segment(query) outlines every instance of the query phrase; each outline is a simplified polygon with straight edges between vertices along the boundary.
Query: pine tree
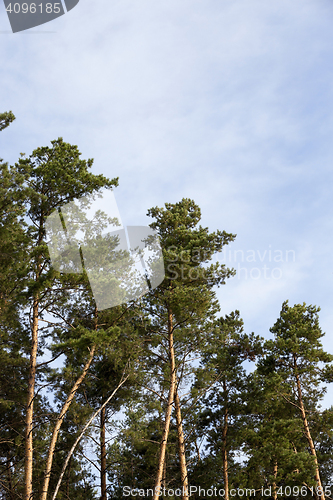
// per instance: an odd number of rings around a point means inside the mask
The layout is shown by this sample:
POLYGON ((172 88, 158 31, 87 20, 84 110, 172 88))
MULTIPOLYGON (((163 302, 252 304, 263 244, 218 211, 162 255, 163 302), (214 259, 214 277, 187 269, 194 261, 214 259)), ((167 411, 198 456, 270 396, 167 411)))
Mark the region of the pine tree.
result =
POLYGON ((298 498, 311 498, 309 487, 317 486, 313 478, 315 471, 315 465, 312 457, 308 453, 301 423, 293 405, 288 404, 278 393, 282 389, 279 378, 273 368, 269 349, 259 361, 257 370, 251 374, 248 395, 250 413, 248 417, 246 431, 244 435, 244 451, 246 455, 242 480, 244 486, 253 488, 262 496, 261 487, 266 488, 271 491, 273 499, 278 499, 287 486, 300 495, 293 495, 298 498))
POLYGON ((257 336, 245 334, 243 330, 243 323, 238 310, 217 320, 215 326, 210 333, 206 347, 202 354, 201 365, 196 372, 196 381, 193 387, 194 396, 205 389, 205 397, 198 400, 198 404, 196 409, 197 417, 196 439, 205 442, 206 453, 197 461, 192 473, 192 484, 209 487, 213 486, 221 487, 221 475, 223 479, 224 498, 228 500, 230 496, 229 492, 237 483, 240 468, 236 456, 243 450, 249 407, 248 397, 249 383, 249 378, 243 366, 244 361, 254 361, 261 351, 263 340, 257 336))
MULTIPOLYGON (((7 321, 17 320, 18 300, 22 301, 22 297, 20 293, 24 287, 24 283, 20 278, 24 276, 27 255, 25 249, 27 241, 23 226, 24 206, 23 208, 24 197, 20 191, 24 179, 19 173, 16 168, 9 168, 7 163, 0 159, 0 273, 0 316, 3 326, 7 321)), ((0 114, 0 131, 7 127, 16 117, 10 112, 0 114)))
POLYGON ((298 417, 301 422, 308 449, 315 466, 316 496, 322 500, 326 500, 321 477, 320 468, 312 430, 312 415, 319 412, 319 403, 327 389, 321 385, 323 381, 332 381, 332 364, 333 356, 323 350, 321 339, 324 335, 319 325, 318 313, 320 309, 310 305, 298 304, 291 308, 286 300, 282 306, 280 316, 270 331, 274 334, 275 339, 267 344, 272 354, 271 359, 272 369, 276 374, 278 378, 277 388, 279 396, 296 410, 298 417))
MULTIPOLYGON (((83 195, 96 192, 103 187, 111 187, 117 184, 117 180, 109 180, 101 175, 93 175, 88 171, 93 162, 80 159, 80 154, 77 147, 67 144, 61 138, 52 142, 52 147, 44 147, 36 149, 30 157, 20 159, 15 168, 24 179, 23 188, 19 187, 17 191, 25 195, 25 216, 31 221, 27 233, 30 239, 29 250, 29 265, 28 284, 26 296, 30 309, 31 340, 30 363, 28 382, 28 394, 26 411, 25 458, 25 500, 31 500, 33 496, 33 440, 35 387, 38 374, 37 355, 42 354, 41 348, 45 342, 46 336, 40 338, 40 321, 45 321, 45 314, 52 314, 56 319, 59 312, 64 307, 69 299, 68 290, 73 289, 77 286, 77 278, 70 275, 61 275, 51 268, 46 241, 45 223, 48 216, 64 204, 83 195)), ((45 500, 47 492, 52 458, 52 449, 56 435, 53 435, 47 466, 44 491, 41 498, 45 500)), ((86 363, 86 370, 90 366, 94 353, 94 347, 92 347, 86 363)), ((77 380, 78 385, 81 379, 77 380)))
MULTIPOLYGON (((27 369, 26 352, 28 345, 28 337, 20 318, 25 302, 23 295, 25 283, 23 278, 26 272, 27 258, 26 246, 27 240, 23 226, 23 217, 24 211, 22 195, 17 191, 18 186, 22 186, 23 179, 16 169, 8 167, 7 163, 0 159, 0 361, 2 368, 0 375, 0 426, 1 430, 0 449, 1 464, 0 475, 0 484, 4 488, 8 497, 13 499, 19 487, 16 483, 20 474, 22 455, 21 447, 22 421, 23 414, 22 409, 27 389, 26 382, 27 369)), ((0 114, 0 131, 4 130, 16 117, 10 112, 0 114)))
MULTIPOLYGON (((99 416, 98 437, 92 429, 90 433, 92 441, 100 443, 96 452, 99 459, 95 467, 100 473, 101 495, 102 500, 107 498, 106 441, 108 414, 119 411, 127 399, 133 398, 133 385, 137 378, 137 358, 140 348, 140 343, 137 337, 134 325, 132 321, 139 313, 135 303, 129 303, 103 311, 98 314, 98 320, 96 326, 100 336, 94 360, 86 377, 76 394, 76 405, 82 408, 81 414, 86 414, 88 405, 89 410, 85 420, 89 417, 92 411, 102 407, 104 403, 120 381, 124 372, 130 375, 126 382, 115 395, 107 406, 102 409, 99 416)), ((54 344, 54 353, 61 352, 66 343, 70 342, 71 349, 67 353, 63 368, 54 377, 55 387, 58 387, 58 400, 63 402, 67 395, 72 382, 82 370, 83 362, 81 345, 74 346, 70 332, 61 331, 54 344)), ((73 310, 73 317, 67 321, 89 328, 92 316, 85 312, 81 302, 80 307, 80 314, 73 310)))
POLYGON ((147 318, 144 327, 143 333, 151 350, 147 354, 147 369, 151 369, 153 374, 150 390, 160 394, 160 401, 164 407, 165 414, 159 452, 157 471, 155 481, 154 500, 158 497, 164 477, 167 445, 173 407, 175 408, 180 474, 184 500, 188 498, 188 479, 185 449, 185 443, 179 390, 187 371, 192 369, 187 363, 198 352, 219 307, 212 287, 225 283, 226 278, 232 275, 233 271, 218 263, 210 264, 213 255, 234 239, 235 235, 220 231, 209 233, 208 228, 204 228, 199 225, 201 215, 199 207, 191 200, 185 199, 175 204, 165 204, 165 208, 151 208, 147 214, 156 220, 149 226, 159 234, 166 266, 166 278, 160 286, 142 299, 143 307, 147 318), (154 357, 157 363, 151 364, 154 357))

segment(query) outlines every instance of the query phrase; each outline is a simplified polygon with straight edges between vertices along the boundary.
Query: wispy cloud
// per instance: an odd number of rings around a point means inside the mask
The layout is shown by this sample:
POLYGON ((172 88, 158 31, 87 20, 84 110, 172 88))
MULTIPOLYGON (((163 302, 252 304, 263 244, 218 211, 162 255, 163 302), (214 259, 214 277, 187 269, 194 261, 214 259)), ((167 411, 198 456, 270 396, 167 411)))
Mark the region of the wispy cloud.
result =
MULTIPOLYGON (((278 315, 283 299, 316 303, 323 308, 322 320, 327 323, 332 291, 331 255, 333 250, 331 197, 333 112, 332 90, 333 4, 327 0, 304 0, 272 2, 237 0, 143 1, 121 0, 112 2, 82 2, 69 13, 39 30, 51 29, 57 32, 37 36, 0 34, 1 77, 0 82, 1 108, 12 109, 18 120, 2 134, 1 155, 13 163, 21 151, 27 153, 59 136, 79 146, 84 156, 95 158, 95 171, 121 177, 116 196, 125 223, 146 224, 146 208, 187 197, 193 197, 202 208, 203 224, 237 233, 237 248, 250 249, 279 248, 297 250, 297 263, 283 266, 283 280, 232 281, 219 294, 225 312, 227 307, 243 309, 250 330, 268 324, 278 315)), ((2 5, 0 9, 0 31, 10 30, 2 5)))

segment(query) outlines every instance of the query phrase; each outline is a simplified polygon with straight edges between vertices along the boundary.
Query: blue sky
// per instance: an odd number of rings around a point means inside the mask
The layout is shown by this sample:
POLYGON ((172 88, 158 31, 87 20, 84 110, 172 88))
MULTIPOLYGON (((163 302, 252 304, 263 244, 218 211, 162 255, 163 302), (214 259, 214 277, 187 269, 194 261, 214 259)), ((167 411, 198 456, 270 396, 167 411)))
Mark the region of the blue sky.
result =
POLYGON ((237 240, 227 249, 243 251, 244 262, 231 256, 231 266, 247 268, 248 276, 243 272, 218 291, 223 315, 238 308, 245 322, 245 329, 266 336, 279 314, 282 302, 315 304, 322 308, 320 316, 322 328, 326 331, 325 346, 333 353, 332 264, 333 239, 332 234, 333 84, 333 3, 329 0, 265 0, 159 0, 121 0, 93 2, 82 0, 72 11, 52 22, 26 32, 11 34, 4 6, 0 2, 0 111, 12 110, 18 119, 1 135, 0 156, 13 164, 22 152, 30 154, 33 149, 61 136, 68 142, 78 145, 84 158, 95 157, 94 172, 120 178, 120 185, 115 192, 124 224, 148 224, 147 208, 192 197, 202 209, 202 225, 237 233, 237 240), (278 251, 285 257, 279 263, 272 260, 278 251), (246 262, 250 250, 256 254, 255 261, 246 262), (286 259, 286 250, 294 251, 294 258, 286 259), (264 277, 263 265, 269 268, 264 277))

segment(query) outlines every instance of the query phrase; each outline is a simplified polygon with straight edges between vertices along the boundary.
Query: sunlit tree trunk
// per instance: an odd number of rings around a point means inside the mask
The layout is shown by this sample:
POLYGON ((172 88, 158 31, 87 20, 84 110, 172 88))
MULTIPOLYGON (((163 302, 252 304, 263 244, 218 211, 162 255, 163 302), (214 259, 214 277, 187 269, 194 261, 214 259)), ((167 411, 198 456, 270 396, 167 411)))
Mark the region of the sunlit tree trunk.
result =
POLYGON ((314 457, 315 465, 316 469, 315 474, 315 479, 317 483, 318 490, 322 493, 317 495, 321 500, 325 500, 325 497, 320 475, 318 462, 315 448, 308 423, 304 406, 302 392, 301 384, 298 372, 297 359, 295 354, 293 355, 294 363, 294 371, 296 379, 298 399, 299 408, 300 410, 304 428, 304 433, 309 445, 311 455, 314 457))
POLYGON ((273 499, 276 500, 277 500, 278 497, 277 492, 277 486, 276 481, 278 470, 278 464, 276 460, 275 459, 273 473, 274 477, 273 488, 273 499))
MULTIPOLYGON (((31 500, 33 495, 32 483, 33 475, 33 426, 34 406, 36 371, 38 344, 39 309, 40 298, 38 291, 34 295, 32 313, 32 321, 31 330, 32 336, 31 340, 30 361, 28 380, 28 391, 26 412, 25 425, 25 500, 31 500)), ((39 279, 41 266, 39 258, 36 275, 36 281, 39 279)), ((40 233, 38 244, 41 242, 41 231, 40 233)))
POLYGON ((188 477, 186 461, 185 448, 185 442, 183 429, 179 395, 178 394, 178 390, 176 390, 175 397, 175 401, 176 419, 177 425, 178 447, 179 457, 181 477, 182 491, 182 500, 188 500, 188 477))
POLYGON ((223 473, 224 483, 225 497, 224 495, 225 500, 229 500, 229 487, 228 464, 227 442, 228 420, 229 417, 228 412, 228 408, 225 408, 224 417, 223 427, 222 432, 222 451, 223 473))
POLYGON ((168 312, 168 335, 169 349, 170 371, 170 381, 167 405, 163 434, 160 446, 159 461, 158 468, 156 476, 153 500, 158 500, 163 476, 165 461, 166 449, 170 426, 171 416, 176 387, 176 375, 173 333, 173 319, 171 309, 168 312))

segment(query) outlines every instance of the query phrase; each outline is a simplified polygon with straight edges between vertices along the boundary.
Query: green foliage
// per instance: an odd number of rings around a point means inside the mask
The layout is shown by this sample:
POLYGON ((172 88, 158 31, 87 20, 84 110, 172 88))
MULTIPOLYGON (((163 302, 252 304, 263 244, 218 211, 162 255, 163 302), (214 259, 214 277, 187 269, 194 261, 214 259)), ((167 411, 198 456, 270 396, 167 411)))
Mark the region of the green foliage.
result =
MULTIPOLYGON (((123 493, 122 489, 125 485, 131 488, 151 488, 154 483, 156 471, 156 465, 158 458, 158 445, 161 438, 163 423, 163 417, 161 411, 159 415, 160 418, 156 418, 156 406, 152 401, 147 406, 147 400, 145 405, 140 404, 129 408, 124 421, 115 425, 118 437, 109 447, 108 454, 108 472, 110 483, 109 491, 113 498, 123 498, 123 493)), ((170 436, 167 458, 167 483, 168 487, 175 487, 179 478, 175 457, 176 453, 176 440, 175 431, 173 430, 170 436)))
POLYGON ((0 131, 4 130, 4 129, 10 125, 10 123, 14 121, 15 119, 15 118, 14 114, 10 111, 9 112, 1 113, 0 114, 0 131))
MULTIPOLYGON (((229 488, 255 489, 257 497, 262 497, 261 488, 280 488, 305 487, 305 492, 292 498, 313 498, 309 488, 316 485, 314 477, 316 466, 304 428, 303 408, 313 442, 324 487, 333 483, 333 408, 322 410, 320 405, 328 383, 333 382, 333 356, 324 350, 317 306, 301 304, 290 307, 287 301, 283 303, 280 315, 270 331, 275 338, 266 341, 252 333, 246 334, 239 310, 218 318, 219 306, 215 292, 235 271, 212 261, 213 255, 235 239, 235 235, 224 231, 211 232, 200 225, 201 209, 190 199, 150 209, 147 214, 154 219, 150 226, 157 231, 162 245, 166 276, 161 284, 137 301, 102 311, 96 309, 86 272, 63 274, 52 268, 45 239, 45 219, 65 203, 89 194, 96 196, 101 189, 115 187, 119 181, 90 173, 93 161, 82 159, 78 148, 58 138, 48 147, 37 148, 29 157, 21 156, 16 165, 10 167, 0 159, 0 365, 0 499, 15 500, 24 496, 24 424, 31 343, 32 305, 39 300, 39 339, 34 412, 34 496, 40 497, 50 437, 61 408, 94 348, 97 352, 87 375, 64 418, 55 451, 49 490, 54 491, 66 457, 85 424, 117 386, 124 372, 131 375, 105 409, 105 424, 96 419, 71 456, 57 499, 95 500, 99 498, 96 482, 100 467, 101 429, 105 425, 107 440, 108 496, 119 500, 124 497, 122 487, 153 489, 158 461, 170 380, 170 352, 169 347, 170 317, 174 344, 177 384, 182 414, 189 484, 203 488, 224 488, 228 471, 229 488)), ((163 485, 167 488, 179 488, 180 480, 176 418, 172 415, 163 485)), ((111 240, 99 238, 91 253, 103 250, 100 264, 106 259, 111 240)), ((0 132, 16 118, 10 112, 0 114, 0 132)), ((108 217, 100 213, 101 228, 108 217)), ((235 494, 235 499, 254 497, 235 494)))
POLYGON ((244 451, 244 445, 248 428, 250 411, 248 396, 251 376, 246 373, 244 362, 255 361, 256 357, 262 352, 263 339, 253 334, 247 335, 243 330, 243 321, 240 317, 239 310, 218 319, 209 334, 208 342, 202 353, 201 367, 196 371, 196 380, 192 390, 195 396, 200 395, 201 391, 206 388, 205 397, 199 400, 196 413, 196 429, 195 436, 197 449, 199 442, 203 444, 200 459, 196 459, 191 474, 191 484, 209 487, 225 487, 223 476, 224 470, 228 472, 229 488, 240 487, 241 481, 240 477, 242 469, 238 460, 239 453, 244 451), (209 474, 204 473, 209 469, 209 474))

